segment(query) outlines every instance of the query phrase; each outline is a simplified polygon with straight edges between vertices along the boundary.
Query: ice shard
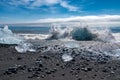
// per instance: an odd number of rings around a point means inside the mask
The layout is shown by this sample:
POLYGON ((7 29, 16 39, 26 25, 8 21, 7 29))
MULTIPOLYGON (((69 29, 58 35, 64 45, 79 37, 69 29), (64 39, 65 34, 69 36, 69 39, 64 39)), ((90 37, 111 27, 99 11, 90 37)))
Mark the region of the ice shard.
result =
POLYGON ((68 54, 63 54, 62 57, 63 61, 66 62, 70 61, 74 58, 70 55, 68 54))

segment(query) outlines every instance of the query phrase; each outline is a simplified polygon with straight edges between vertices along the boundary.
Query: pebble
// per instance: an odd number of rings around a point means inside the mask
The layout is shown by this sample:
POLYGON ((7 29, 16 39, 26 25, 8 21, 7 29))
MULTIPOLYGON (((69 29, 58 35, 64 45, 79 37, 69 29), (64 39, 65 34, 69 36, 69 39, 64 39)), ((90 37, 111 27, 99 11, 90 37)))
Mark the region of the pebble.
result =
POLYGON ((15 73, 16 75, 17 71, 21 70, 25 70, 26 69, 26 65, 21 66, 23 65, 15 65, 14 67, 10 67, 6 70, 4 74, 10 74, 15 73))
POLYGON ((63 76, 65 76, 65 73, 60 74, 63 76))
POLYGON ((52 71, 48 70, 44 73, 49 74, 51 74, 51 72, 52 71))
POLYGON ((14 73, 16 74, 17 72, 17 68, 15 67, 9 67, 7 71, 6 70, 4 74, 8 74, 6 75, 14 73))
POLYGON ((89 68, 85 67, 86 68, 82 68, 80 69, 86 72, 93 70, 91 69, 93 68, 89 68))
POLYGON ((18 57, 17 60, 22 60, 22 57, 18 57))
POLYGON ((77 80, 82 80, 82 78, 78 78, 77 80))

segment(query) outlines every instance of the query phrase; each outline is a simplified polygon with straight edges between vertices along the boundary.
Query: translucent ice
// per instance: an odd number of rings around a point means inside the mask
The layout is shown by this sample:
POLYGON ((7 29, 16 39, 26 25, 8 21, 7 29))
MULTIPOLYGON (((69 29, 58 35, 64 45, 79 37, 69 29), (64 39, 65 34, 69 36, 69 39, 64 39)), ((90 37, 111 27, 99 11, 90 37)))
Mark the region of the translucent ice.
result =
POLYGON ((114 51, 113 49, 114 56, 119 57, 120 59, 120 49, 115 49, 114 51))
POLYGON ((0 29, 0 43, 3 44, 19 44, 22 40, 23 39, 18 36, 14 34, 13 34, 11 30, 10 31, 7 25, 2 29, 0 29))
POLYGON ((70 61, 74 58, 72 56, 67 54, 63 54, 62 57, 63 61, 66 62, 70 61))
POLYGON ((6 27, 5 25, 3 29, 0 29, 0 43, 3 44, 17 44, 17 46, 15 46, 15 48, 18 52, 23 53, 28 51, 32 52, 36 51, 32 48, 32 44, 28 43, 25 43, 25 40, 17 35, 13 33, 12 32, 8 27, 6 24, 6 27))
POLYGON ((79 48, 79 44, 74 42, 65 42, 64 45, 65 47, 70 48, 79 48))
POLYGON ((74 40, 83 41, 87 41, 92 40, 97 37, 96 36, 96 35, 91 32, 87 27, 81 27, 83 28, 80 27, 76 27, 78 28, 74 28, 72 32, 71 31, 72 37, 74 40))
POLYGON ((36 50, 32 48, 32 44, 28 43, 22 43, 15 47, 15 49, 20 53, 24 53, 28 51, 31 52, 35 52, 36 50))

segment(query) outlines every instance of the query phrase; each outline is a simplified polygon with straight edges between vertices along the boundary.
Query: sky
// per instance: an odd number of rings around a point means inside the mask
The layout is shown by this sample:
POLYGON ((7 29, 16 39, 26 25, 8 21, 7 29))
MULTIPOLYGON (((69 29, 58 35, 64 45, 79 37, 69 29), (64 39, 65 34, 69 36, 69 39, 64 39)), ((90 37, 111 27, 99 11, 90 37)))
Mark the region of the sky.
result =
POLYGON ((120 0, 0 0, 0 24, 5 23, 37 23, 48 22, 73 21, 84 21, 89 22, 94 21, 103 22, 112 22, 119 23, 120 19, 120 0))

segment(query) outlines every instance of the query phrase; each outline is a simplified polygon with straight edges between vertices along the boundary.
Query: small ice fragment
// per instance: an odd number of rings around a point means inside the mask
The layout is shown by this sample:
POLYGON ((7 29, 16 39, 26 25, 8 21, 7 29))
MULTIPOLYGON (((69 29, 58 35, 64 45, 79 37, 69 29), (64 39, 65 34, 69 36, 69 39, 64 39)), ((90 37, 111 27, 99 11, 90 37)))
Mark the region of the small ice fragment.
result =
POLYGON ((78 43, 70 42, 66 42, 64 45, 65 47, 70 48, 79 48, 79 44, 78 43))
POLYGON ((27 51, 34 52, 37 50, 31 48, 27 51))
POLYGON ((32 44, 28 43, 22 43, 24 44, 20 44, 14 48, 20 53, 24 53, 28 51, 33 52, 37 51, 32 48, 32 44))
POLYGON ((120 57, 120 49, 115 49, 114 51, 113 49, 114 56, 119 57, 120 57))
POLYGON ((66 62, 70 61, 74 58, 73 57, 67 54, 63 54, 62 57, 63 61, 66 62))

